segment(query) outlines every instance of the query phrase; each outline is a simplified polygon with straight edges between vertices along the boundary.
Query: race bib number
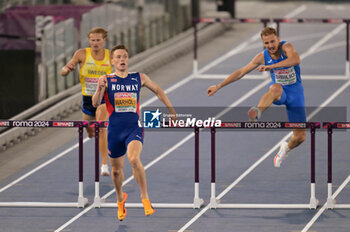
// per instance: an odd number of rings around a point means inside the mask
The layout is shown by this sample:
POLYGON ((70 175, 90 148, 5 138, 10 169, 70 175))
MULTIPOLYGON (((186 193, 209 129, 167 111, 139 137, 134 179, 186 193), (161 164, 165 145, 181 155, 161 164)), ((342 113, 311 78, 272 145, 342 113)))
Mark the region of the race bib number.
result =
POLYGON ((115 99, 115 112, 134 112, 134 114, 137 110, 137 93, 132 93, 122 92, 118 92, 120 93, 115 93, 114 97, 115 99))
POLYGON ((85 81, 85 89, 84 94, 90 96, 92 96, 95 92, 97 88, 98 83, 98 79, 100 78, 87 78, 86 76, 85 81))
POLYGON ((295 71, 294 67, 290 67, 290 68, 275 70, 274 69, 275 78, 275 82, 282 85, 290 85, 296 83, 296 79, 297 80, 295 71))

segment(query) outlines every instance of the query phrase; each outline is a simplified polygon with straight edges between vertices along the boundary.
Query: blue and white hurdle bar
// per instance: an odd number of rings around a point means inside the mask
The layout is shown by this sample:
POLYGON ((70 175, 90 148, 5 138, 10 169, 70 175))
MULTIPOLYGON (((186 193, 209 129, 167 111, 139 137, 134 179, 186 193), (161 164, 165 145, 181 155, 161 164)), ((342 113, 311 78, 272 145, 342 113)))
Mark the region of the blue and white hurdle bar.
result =
MULTIPOLYGON (((199 73, 198 68, 198 31, 197 24, 202 23, 234 23, 263 24, 263 27, 265 27, 270 23, 275 23, 278 35, 279 35, 280 23, 286 23, 303 24, 307 23, 330 24, 339 24, 346 23, 346 46, 345 69, 345 74, 341 75, 331 76, 332 79, 337 79, 344 80, 350 78, 350 57, 349 53, 350 47, 350 38, 349 34, 350 28, 350 19, 340 19, 318 18, 192 18, 192 21, 194 29, 194 38, 193 49, 194 53, 193 62, 193 74, 195 78, 206 79, 221 79, 226 78, 229 74, 221 75, 223 74, 205 74, 199 73)), ((248 75, 244 78, 251 79, 265 79, 269 76, 262 74, 260 75, 248 75)), ((311 75, 303 75, 303 79, 319 79, 326 78, 319 75, 315 76, 311 75)))
POLYGON ((350 204, 336 204, 336 200, 335 199, 338 194, 350 181, 350 174, 337 190, 340 190, 333 194, 332 191, 332 155, 333 157, 332 150, 332 139, 333 129, 350 129, 350 122, 324 122, 322 126, 325 129, 327 129, 327 134, 328 134, 327 138, 328 142, 327 141, 328 147, 328 163, 327 174, 328 172, 327 179, 327 185, 328 189, 327 196, 327 208, 330 209, 338 208, 343 209, 350 209, 350 204))
MULTIPOLYGON (((93 203, 94 207, 117 207, 117 203, 106 203, 100 198, 99 189, 99 128, 108 126, 108 121, 55 121, 33 120, 0 120, 0 127, 21 127, 44 128, 71 128, 78 127, 79 139, 79 165, 78 169, 79 173, 78 186, 78 198, 77 202, 0 202, 0 207, 77 207, 84 208, 88 203, 88 199, 84 197, 83 192, 83 127, 95 127, 95 195, 93 203)), ((199 127, 188 127, 189 129, 193 129, 195 134, 194 168, 195 172, 194 179, 194 199, 193 203, 152 203, 153 206, 157 208, 200 208, 204 202, 199 196, 199 127)), ((141 203, 126 203, 126 207, 143 207, 141 203)))
POLYGON ((292 123, 288 122, 228 122, 226 123, 222 123, 220 128, 218 126, 217 128, 213 127, 211 129, 211 189, 210 208, 252 208, 256 209, 263 208, 284 209, 282 208, 298 209, 302 208, 315 209, 317 208, 319 202, 316 198, 315 193, 315 137, 316 129, 321 127, 319 122, 292 123), (216 197, 215 188, 216 177, 215 175, 216 171, 215 164, 216 155, 215 148, 215 137, 216 129, 235 129, 259 130, 288 129, 310 129, 311 137, 311 152, 310 150, 311 158, 311 181, 310 202, 307 204, 263 204, 251 203, 247 204, 243 203, 237 204, 224 203, 220 203, 216 197))

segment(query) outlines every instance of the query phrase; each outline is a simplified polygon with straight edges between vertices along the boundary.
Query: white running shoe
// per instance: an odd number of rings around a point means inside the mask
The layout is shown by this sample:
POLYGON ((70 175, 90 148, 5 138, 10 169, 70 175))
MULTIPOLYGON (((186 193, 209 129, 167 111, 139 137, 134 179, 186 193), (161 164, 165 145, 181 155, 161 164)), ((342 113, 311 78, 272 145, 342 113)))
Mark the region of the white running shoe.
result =
POLYGON ((283 160, 287 158, 288 155, 290 150, 288 146, 288 143, 284 141, 280 143, 280 149, 277 155, 275 156, 274 161, 274 166, 276 167, 280 167, 281 164, 283 160))
POLYGON ((249 122, 256 122, 259 118, 260 120, 261 115, 261 111, 257 108, 259 107, 254 107, 256 106, 252 107, 248 110, 249 122))
POLYGON ((109 168, 107 164, 102 164, 101 167, 101 176, 109 176, 110 175, 109 168))

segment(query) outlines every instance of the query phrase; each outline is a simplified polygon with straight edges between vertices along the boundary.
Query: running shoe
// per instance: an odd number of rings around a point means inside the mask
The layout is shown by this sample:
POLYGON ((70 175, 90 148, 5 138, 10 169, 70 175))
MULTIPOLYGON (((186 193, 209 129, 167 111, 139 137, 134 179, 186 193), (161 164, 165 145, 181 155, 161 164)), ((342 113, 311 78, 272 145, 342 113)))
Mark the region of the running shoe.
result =
POLYGON ((249 121, 252 122, 256 122, 259 118, 260 120, 261 115, 261 111, 257 108, 259 107, 254 107, 256 106, 252 107, 248 110, 249 121))
POLYGON ((145 215, 145 216, 149 216, 153 214, 155 211, 151 204, 150 200, 148 199, 143 199, 142 202, 144 207, 145 215))
POLYGON ((275 156, 274 161, 274 166, 276 167, 280 167, 281 164, 284 159, 286 159, 289 153, 290 149, 288 147, 288 143, 284 141, 280 143, 280 149, 277 155, 275 156))
POLYGON ((101 167, 101 176, 109 176, 110 175, 109 168, 107 164, 102 164, 101 167))
POLYGON ((119 202, 119 201, 117 202, 118 206, 118 219, 121 221, 126 217, 127 213, 127 211, 125 207, 125 203, 127 199, 128 196, 127 193, 124 192, 123 195, 124 196, 123 201, 119 202))

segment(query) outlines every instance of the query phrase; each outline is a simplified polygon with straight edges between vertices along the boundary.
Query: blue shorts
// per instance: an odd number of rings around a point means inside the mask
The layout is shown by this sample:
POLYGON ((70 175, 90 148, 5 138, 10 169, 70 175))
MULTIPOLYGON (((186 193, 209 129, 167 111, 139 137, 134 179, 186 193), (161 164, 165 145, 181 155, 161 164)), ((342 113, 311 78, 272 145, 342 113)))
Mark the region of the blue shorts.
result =
MULTIPOLYGON (((274 104, 279 105, 286 105, 286 108, 289 122, 306 122, 305 102, 304 95, 304 90, 302 84, 295 84, 287 86, 282 86, 283 90, 283 92, 280 100, 278 101, 273 102, 274 104)), ((268 87, 275 83, 271 82, 268 87)))
POLYGON ((138 121, 132 120, 126 118, 124 119, 119 119, 112 123, 110 122, 107 129, 108 133, 108 153, 111 158, 117 158, 122 156, 126 154, 128 144, 133 140, 137 140, 143 143, 143 136, 144 138, 143 128, 138 126, 138 121))
MULTIPOLYGON (((82 103, 82 112, 88 115, 95 117, 96 113, 96 109, 97 108, 93 107, 92 102, 92 97, 90 96, 84 96, 83 94, 82 103)), ((103 104, 105 103, 104 98, 103 98, 101 102, 101 104, 103 104)))

